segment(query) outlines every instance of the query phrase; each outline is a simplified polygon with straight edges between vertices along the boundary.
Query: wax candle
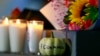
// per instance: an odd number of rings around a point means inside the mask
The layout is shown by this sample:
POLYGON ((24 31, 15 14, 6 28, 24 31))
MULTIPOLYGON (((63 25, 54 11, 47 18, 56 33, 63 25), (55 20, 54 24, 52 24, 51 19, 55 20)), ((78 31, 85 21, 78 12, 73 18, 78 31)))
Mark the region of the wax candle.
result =
POLYGON ((8 52, 9 50, 9 35, 8 24, 9 26, 8 18, 5 18, 5 20, 0 20, 0 52, 8 52))
POLYGON ((26 23, 21 20, 17 19, 18 20, 10 20, 9 30, 10 42, 10 46, 11 52, 17 53, 22 52, 24 44, 25 35, 26 31, 26 23))
POLYGON ((29 22, 28 23, 28 31, 29 43, 28 42, 29 46, 29 49, 30 53, 36 53, 34 54, 38 53, 39 49, 38 48, 40 47, 38 47, 40 39, 41 39, 43 30, 43 21, 31 21, 29 22))

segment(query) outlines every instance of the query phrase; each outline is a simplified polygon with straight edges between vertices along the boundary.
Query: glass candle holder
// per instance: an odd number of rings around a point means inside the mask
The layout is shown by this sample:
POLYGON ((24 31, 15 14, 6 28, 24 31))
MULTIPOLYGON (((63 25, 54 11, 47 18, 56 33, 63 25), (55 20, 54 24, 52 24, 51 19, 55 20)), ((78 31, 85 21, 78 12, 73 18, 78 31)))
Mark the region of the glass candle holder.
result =
POLYGON ((0 20, 0 52, 8 52, 9 50, 9 32, 8 25, 9 27, 9 22, 8 18, 3 19, 5 20, 0 20))
POLYGON ((10 20, 9 30, 10 42, 10 49, 12 50, 9 50, 13 53, 19 53, 23 51, 24 43, 26 31, 26 22, 24 20, 16 19, 14 20, 10 20))
POLYGON ((39 42, 42 36, 43 30, 43 23, 44 25, 43 21, 29 21, 27 22, 28 28, 28 42, 29 52, 33 54, 38 54, 39 50, 39 42))

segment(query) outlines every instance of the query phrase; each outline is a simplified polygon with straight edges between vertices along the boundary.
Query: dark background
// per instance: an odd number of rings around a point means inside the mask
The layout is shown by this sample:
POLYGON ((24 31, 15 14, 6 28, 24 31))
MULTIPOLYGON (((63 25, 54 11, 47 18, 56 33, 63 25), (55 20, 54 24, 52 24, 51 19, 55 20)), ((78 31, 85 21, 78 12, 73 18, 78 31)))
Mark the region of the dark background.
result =
POLYGON ((77 32, 76 45, 76 51, 77 55, 75 56, 100 56, 100 31, 79 31, 77 32))

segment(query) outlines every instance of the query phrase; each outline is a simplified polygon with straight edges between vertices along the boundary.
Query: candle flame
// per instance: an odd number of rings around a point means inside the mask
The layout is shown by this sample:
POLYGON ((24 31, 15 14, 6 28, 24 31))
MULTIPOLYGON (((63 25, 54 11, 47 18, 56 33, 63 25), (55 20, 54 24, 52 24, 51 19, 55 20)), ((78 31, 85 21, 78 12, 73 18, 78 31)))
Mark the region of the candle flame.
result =
POLYGON ((8 24, 9 21, 7 17, 6 17, 3 22, 3 23, 8 24))
POLYGON ((18 18, 16 21, 16 24, 20 24, 20 20, 18 18))
POLYGON ((35 25, 37 25, 37 22, 35 21, 31 22, 35 25))

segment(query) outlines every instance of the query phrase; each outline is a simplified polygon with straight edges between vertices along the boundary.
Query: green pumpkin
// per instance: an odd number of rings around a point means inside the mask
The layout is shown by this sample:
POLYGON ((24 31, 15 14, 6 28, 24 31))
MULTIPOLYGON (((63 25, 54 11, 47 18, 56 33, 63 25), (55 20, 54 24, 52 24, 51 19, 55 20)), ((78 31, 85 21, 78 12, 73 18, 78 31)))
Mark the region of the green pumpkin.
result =
POLYGON ((65 43, 62 39, 54 37, 52 33, 52 36, 49 38, 47 38, 45 37, 40 40, 39 47, 40 53, 43 55, 49 55, 47 56, 56 55, 62 55, 64 53, 65 49, 66 48, 65 43))

